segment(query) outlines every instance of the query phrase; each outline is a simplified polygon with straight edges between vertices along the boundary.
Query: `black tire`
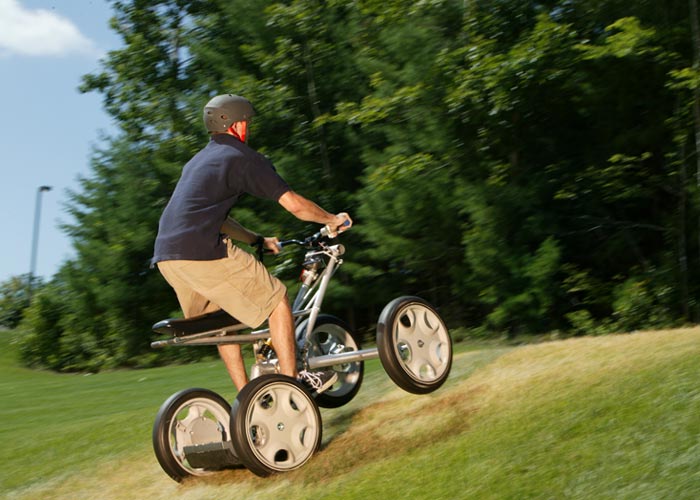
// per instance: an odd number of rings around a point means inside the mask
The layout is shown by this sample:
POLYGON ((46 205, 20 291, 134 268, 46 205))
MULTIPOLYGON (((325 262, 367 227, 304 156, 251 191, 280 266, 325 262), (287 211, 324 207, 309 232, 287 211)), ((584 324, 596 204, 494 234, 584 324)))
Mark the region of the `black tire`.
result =
MULTIPOLYGON (((214 443, 224 443, 229 440, 229 430, 230 406, 224 398, 212 391, 200 388, 190 388, 175 393, 162 404, 155 419, 152 434, 154 451, 161 468, 173 479, 179 482, 190 476, 203 476, 212 474, 215 470, 194 467, 189 464, 183 448, 214 443)), ((230 457, 237 462, 237 457, 230 457)), ((227 468, 223 463, 221 468, 227 468)), ((228 466, 235 466, 233 462, 228 466)))
POLYGON ((447 379, 452 365, 452 345, 448 330, 436 310, 426 301, 418 297, 404 296, 393 300, 382 310, 377 327, 377 346, 381 362, 389 377, 400 387, 408 392, 416 394, 424 394, 436 391, 447 379))
POLYGON ((252 472, 263 478, 274 473, 287 472, 298 468, 305 464, 320 447, 322 434, 322 423, 319 408, 308 391, 295 379, 280 374, 266 374, 252 380, 241 391, 232 405, 231 416, 231 435, 236 454, 244 465, 252 472))
MULTIPOLYGON (((311 337, 311 343, 308 350, 308 357, 361 350, 359 337, 345 322, 334 316, 322 314, 318 316, 311 337)), ((331 388, 316 396, 315 401, 321 408, 335 408, 345 405, 353 399, 361 387, 364 373, 364 362, 359 361, 350 363, 335 365, 331 367, 338 375, 338 379, 331 388)), ((297 338, 305 336, 307 319, 297 329, 297 338)))

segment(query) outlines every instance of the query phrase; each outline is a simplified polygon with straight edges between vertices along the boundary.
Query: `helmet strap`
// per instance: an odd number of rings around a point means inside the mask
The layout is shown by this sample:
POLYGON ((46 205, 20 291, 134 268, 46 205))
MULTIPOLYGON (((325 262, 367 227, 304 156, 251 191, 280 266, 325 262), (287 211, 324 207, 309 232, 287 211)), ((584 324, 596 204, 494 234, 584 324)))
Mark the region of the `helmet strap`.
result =
POLYGON ((226 132, 242 141, 240 142, 247 143, 247 137, 248 121, 239 121, 233 123, 226 132))

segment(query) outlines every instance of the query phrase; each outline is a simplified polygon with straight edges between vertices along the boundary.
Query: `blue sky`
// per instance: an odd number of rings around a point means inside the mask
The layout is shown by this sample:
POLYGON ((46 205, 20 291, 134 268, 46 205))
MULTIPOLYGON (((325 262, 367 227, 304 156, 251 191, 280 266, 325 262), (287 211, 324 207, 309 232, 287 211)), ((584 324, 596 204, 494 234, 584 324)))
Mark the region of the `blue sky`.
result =
POLYGON ((47 185, 53 187, 51 191, 43 193, 36 274, 48 279, 57 271, 62 262, 74 255, 69 238, 59 229, 59 223, 71 220, 65 210, 68 189, 79 190, 77 177, 89 175, 89 161, 92 149, 99 144, 101 135, 115 133, 116 127, 102 108, 101 94, 80 94, 77 89, 83 75, 100 69, 100 59, 109 51, 120 47, 122 41, 108 26, 112 12, 107 0, 0 0, 0 184, 0 215, 2 222, 0 282, 6 281, 9 277, 29 272, 36 198, 38 186, 47 185))

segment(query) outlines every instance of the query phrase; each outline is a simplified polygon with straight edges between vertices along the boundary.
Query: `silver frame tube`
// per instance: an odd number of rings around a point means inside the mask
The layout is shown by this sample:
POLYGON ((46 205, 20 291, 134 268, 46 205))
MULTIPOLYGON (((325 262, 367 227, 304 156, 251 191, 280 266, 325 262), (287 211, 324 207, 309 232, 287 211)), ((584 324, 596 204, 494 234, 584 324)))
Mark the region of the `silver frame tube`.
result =
POLYGON ((320 368, 361 361, 379 358, 379 353, 377 348, 370 348, 361 350, 335 354, 331 354, 313 357, 307 359, 308 367, 311 371, 320 368))

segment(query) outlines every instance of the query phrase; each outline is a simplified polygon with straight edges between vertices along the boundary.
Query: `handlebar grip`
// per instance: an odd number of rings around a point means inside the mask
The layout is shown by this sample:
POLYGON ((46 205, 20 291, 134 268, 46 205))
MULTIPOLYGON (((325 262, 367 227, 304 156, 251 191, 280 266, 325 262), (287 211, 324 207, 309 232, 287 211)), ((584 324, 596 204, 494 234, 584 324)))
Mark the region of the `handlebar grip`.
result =
MULTIPOLYGON (((349 220, 345 220, 343 224, 339 226, 338 226, 334 229, 332 229, 327 225, 321 228, 320 232, 321 236, 327 237, 331 237, 330 235, 338 232, 339 229, 348 226, 350 226, 350 222, 349 220)), ((336 236, 331 236, 334 237, 336 236)))

